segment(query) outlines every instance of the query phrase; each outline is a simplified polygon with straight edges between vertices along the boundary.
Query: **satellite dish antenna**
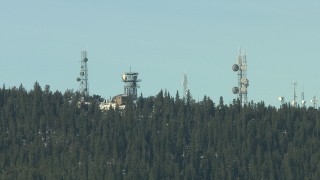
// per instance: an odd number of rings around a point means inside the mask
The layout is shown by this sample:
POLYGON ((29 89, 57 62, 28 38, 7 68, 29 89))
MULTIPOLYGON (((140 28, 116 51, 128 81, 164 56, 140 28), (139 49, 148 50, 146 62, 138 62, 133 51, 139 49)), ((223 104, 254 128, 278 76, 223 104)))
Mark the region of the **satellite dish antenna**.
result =
POLYGON ((127 79, 126 75, 127 74, 123 73, 122 78, 123 81, 126 81, 127 79))
POLYGON ((243 65, 239 68, 241 68, 241 70, 246 71, 247 69, 247 65, 243 65))
POLYGON ((239 69, 239 65, 237 64, 235 64, 232 66, 232 70, 235 72, 237 72, 239 69))
POLYGON ((241 80, 241 83, 248 85, 246 84, 250 84, 249 83, 248 79, 244 77, 245 78, 241 78, 240 82, 241 80))
POLYGON ((240 91, 243 93, 247 93, 247 88, 245 87, 241 87, 240 91))
POLYGON ((232 91, 234 94, 238 94, 239 92, 239 88, 238 87, 234 87, 233 86, 232 91))

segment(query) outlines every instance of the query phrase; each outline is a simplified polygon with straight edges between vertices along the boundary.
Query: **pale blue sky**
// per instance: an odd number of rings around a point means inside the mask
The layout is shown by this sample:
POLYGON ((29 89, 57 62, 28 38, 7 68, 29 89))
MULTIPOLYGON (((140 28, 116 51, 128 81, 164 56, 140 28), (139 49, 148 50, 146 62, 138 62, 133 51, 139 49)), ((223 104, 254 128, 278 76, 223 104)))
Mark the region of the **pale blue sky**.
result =
POLYGON ((310 102, 313 95, 320 97, 319 69, 320 65, 320 1, 312 0, 271 0, 267 1, 255 0, 197 1, 185 0, 163 0, 159 1, 141 0, 121 0, 117 1, 99 0, 0 0, 0 49, 1 53, 0 82, 8 87, 24 85, 27 90, 31 89, 36 80, 43 86, 49 84, 52 90, 78 89, 77 77, 80 69, 80 50, 87 47, 90 85, 90 93, 109 97, 123 92, 123 84, 121 80, 121 73, 129 70, 130 65, 134 71, 138 71, 142 80, 140 90, 145 96, 154 95, 162 89, 166 89, 174 96, 177 90, 182 91, 182 79, 185 68, 188 72, 189 87, 195 100, 202 99, 204 95, 210 96, 216 103, 221 95, 227 103, 236 97, 230 90, 237 83, 236 74, 230 69, 236 60, 238 47, 247 48, 248 76, 250 83, 248 98, 256 102, 263 100, 268 104, 279 106, 278 96, 285 96, 287 100, 292 100, 293 96, 291 82, 295 79, 298 83, 298 97, 304 85, 306 99, 310 102))

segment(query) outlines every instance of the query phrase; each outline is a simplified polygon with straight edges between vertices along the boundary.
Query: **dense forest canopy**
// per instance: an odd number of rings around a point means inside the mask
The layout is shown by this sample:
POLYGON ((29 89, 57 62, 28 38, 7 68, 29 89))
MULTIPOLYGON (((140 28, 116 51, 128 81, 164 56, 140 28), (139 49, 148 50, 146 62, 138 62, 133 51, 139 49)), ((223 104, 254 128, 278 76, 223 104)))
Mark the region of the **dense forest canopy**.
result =
POLYGON ((286 104, 279 108, 267 106, 262 102, 258 103, 250 103, 242 107, 239 102, 235 101, 231 104, 224 104, 222 96, 219 102, 214 102, 207 96, 197 103, 189 95, 186 99, 179 97, 178 92, 173 97, 168 92, 160 91, 155 97, 146 97, 140 96, 136 102, 128 101, 125 109, 121 111, 117 108, 104 111, 99 110, 99 102, 100 96, 89 97, 90 106, 79 106, 78 101, 80 94, 72 91, 60 92, 51 92, 48 85, 43 90, 37 82, 32 90, 28 92, 21 86, 17 88, 0 88, 0 179, 320 179, 320 113, 318 109, 310 108, 296 108, 286 104))

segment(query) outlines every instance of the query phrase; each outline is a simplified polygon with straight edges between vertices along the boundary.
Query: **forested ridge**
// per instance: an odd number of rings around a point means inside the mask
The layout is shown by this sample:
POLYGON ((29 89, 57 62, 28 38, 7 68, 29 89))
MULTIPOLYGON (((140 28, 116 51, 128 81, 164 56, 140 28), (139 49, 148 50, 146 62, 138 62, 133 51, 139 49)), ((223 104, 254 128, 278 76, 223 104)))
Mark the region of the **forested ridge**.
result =
POLYGON ((48 85, 43 90, 37 82, 32 90, 27 91, 21 86, 17 88, 0 88, 0 179, 255 179, 320 179, 320 110, 312 108, 294 108, 286 104, 279 108, 267 106, 262 102, 258 103, 252 102, 242 108, 237 100, 230 104, 224 104, 222 96, 219 102, 213 102, 208 96, 197 102, 189 96, 185 99, 180 97, 177 92, 173 97, 167 92, 161 91, 153 97, 139 97, 135 103, 128 101, 126 107, 123 111, 116 108, 104 112, 99 109, 99 96, 89 97, 90 106, 78 106, 79 94, 73 91, 59 92, 51 92, 48 85))

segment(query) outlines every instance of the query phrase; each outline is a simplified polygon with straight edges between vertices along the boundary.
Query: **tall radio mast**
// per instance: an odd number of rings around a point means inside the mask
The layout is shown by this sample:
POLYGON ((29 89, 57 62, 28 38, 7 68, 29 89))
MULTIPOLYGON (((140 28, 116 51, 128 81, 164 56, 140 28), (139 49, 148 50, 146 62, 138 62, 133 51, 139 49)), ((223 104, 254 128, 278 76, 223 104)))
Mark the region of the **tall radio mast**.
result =
POLYGON ((183 83, 182 81, 183 87, 183 94, 184 92, 183 97, 186 98, 187 98, 188 92, 189 94, 188 83, 187 76, 187 72, 185 71, 183 78, 183 83))
POLYGON ((80 75, 77 79, 77 80, 80 84, 79 90, 82 96, 85 97, 89 96, 89 92, 88 75, 88 68, 87 64, 88 60, 87 56, 87 52, 86 50, 82 50, 81 53, 81 62, 80 75))
POLYGON ((301 94, 301 101, 302 107, 306 107, 306 102, 305 98, 304 87, 303 90, 301 94))
POLYGON ((294 81, 292 85, 293 85, 293 91, 294 95, 293 99, 292 104, 293 107, 297 107, 297 99, 296 90, 297 82, 294 81))
POLYGON ((247 97, 248 91, 247 89, 249 85, 249 81, 247 78, 247 66, 246 55, 245 50, 240 49, 237 58, 237 63, 232 66, 232 70, 235 72, 238 72, 238 85, 237 87, 233 87, 232 90, 234 94, 237 94, 237 97, 240 101, 241 105, 244 105, 248 103, 247 97))

